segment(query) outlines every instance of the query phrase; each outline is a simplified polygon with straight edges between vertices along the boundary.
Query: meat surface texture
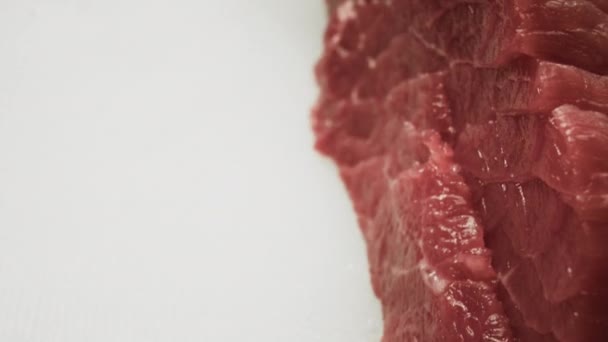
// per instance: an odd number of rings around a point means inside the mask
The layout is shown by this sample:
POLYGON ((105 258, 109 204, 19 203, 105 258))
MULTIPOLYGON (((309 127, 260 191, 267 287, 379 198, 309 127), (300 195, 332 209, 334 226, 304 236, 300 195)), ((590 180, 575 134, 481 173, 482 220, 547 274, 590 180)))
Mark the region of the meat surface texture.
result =
POLYGON ((315 70, 321 93, 312 115, 317 149, 335 160, 351 197, 367 246, 373 289, 383 305, 384 342, 608 342, 608 0, 328 0, 330 19, 324 38, 324 53, 315 70))

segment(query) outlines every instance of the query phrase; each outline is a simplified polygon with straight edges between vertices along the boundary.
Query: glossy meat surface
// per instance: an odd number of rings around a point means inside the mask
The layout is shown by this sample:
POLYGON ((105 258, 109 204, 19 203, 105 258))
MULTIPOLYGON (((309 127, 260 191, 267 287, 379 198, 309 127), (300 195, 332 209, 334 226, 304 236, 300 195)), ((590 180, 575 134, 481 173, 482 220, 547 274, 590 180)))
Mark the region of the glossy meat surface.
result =
POLYGON ((361 0, 330 2, 330 22, 324 39, 325 51, 316 70, 321 93, 313 114, 313 127, 317 137, 316 148, 336 161, 354 204, 367 245, 374 290, 384 305, 385 342, 416 341, 515 341, 608 342, 608 211, 608 76, 608 3, 603 0, 476 0, 361 0))

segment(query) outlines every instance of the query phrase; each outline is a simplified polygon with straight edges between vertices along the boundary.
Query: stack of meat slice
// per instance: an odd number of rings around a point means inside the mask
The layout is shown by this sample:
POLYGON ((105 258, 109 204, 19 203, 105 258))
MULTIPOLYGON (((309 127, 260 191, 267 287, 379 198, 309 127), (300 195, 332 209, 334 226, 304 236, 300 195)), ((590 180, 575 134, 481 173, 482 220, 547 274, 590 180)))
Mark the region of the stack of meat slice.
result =
POLYGON ((330 0, 330 22, 324 38, 325 51, 315 71, 322 92, 312 115, 317 149, 335 160, 350 194, 367 244, 373 288, 383 305, 385 342, 482 342, 608 342, 608 75, 608 0, 330 0))

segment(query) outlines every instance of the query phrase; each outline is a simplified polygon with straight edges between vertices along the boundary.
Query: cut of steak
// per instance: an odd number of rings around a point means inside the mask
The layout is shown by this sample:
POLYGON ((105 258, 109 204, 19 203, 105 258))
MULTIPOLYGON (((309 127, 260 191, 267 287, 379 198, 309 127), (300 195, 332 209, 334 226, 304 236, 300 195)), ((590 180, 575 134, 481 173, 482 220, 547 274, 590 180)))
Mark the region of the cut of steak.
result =
POLYGON ((558 342, 608 342, 608 75, 608 0, 329 0, 330 20, 324 39, 325 51, 315 71, 322 92, 312 115, 317 149, 336 161, 355 207, 367 246, 373 287, 383 306, 385 342, 474 342, 558 342))

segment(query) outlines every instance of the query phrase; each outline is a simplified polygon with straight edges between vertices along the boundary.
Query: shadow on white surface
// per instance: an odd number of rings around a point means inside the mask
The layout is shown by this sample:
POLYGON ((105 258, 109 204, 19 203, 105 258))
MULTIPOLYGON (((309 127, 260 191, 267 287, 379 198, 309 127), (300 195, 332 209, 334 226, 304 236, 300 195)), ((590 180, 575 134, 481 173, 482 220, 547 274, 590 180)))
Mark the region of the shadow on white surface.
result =
POLYGON ((380 310, 370 288, 364 249, 349 202, 333 167, 313 152, 307 112, 316 98, 311 66, 320 53, 320 42, 325 19, 321 0, 200 1, 138 0, 5 0, 0 3, 0 277, 0 341, 20 342, 203 341, 379 341, 381 321, 380 310))

